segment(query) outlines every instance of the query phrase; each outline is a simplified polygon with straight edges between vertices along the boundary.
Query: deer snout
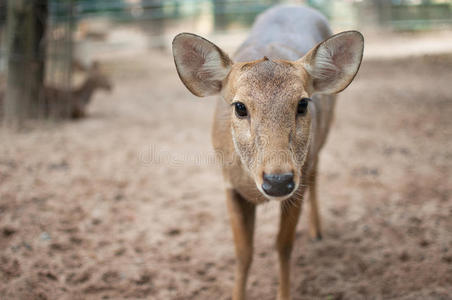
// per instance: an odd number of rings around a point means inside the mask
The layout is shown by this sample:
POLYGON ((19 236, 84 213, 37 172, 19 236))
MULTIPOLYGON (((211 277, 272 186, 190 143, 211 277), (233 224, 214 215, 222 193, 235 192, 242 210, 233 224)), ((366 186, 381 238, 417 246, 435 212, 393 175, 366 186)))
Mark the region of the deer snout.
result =
POLYGON ((277 197, 285 196, 289 194, 294 190, 295 186, 294 177, 293 173, 284 173, 280 174, 263 174, 263 181, 262 188, 265 193, 270 196, 277 197))

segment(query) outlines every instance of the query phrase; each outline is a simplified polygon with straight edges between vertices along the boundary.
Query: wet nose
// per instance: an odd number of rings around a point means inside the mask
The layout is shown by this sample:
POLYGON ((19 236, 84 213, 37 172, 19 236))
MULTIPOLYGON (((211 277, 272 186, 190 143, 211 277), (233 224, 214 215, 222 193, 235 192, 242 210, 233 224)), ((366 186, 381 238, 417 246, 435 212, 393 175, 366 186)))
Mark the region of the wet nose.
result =
POLYGON ((262 188, 267 195, 277 197, 284 196, 290 194, 293 190, 295 186, 293 179, 293 173, 284 173, 282 174, 264 174, 262 188))

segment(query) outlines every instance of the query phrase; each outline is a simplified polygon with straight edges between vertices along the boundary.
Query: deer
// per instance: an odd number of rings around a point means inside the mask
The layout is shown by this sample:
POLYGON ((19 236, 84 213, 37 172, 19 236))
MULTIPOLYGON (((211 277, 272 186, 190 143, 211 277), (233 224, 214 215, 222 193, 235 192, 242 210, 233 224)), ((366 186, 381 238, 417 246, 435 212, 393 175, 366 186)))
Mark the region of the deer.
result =
POLYGON ((63 117, 68 116, 72 119, 77 119, 86 117, 86 113, 87 107, 91 101, 96 90, 102 90, 110 92, 112 89, 112 84, 107 76, 101 72, 99 63, 94 61, 89 68, 83 69, 87 72, 87 76, 80 86, 70 90, 64 90, 56 87, 46 86, 43 91, 44 95, 45 109, 45 114, 52 114, 58 117, 63 117))
POLYGON ((276 201, 280 207, 279 231, 275 240, 279 263, 279 280, 277 299, 282 300, 290 299, 290 259, 294 243, 296 228, 299 218, 305 193, 309 194, 309 233, 314 240, 323 238, 317 200, 317 173, 320 151, 325 143, 331 126, 337 95, 351 83, 358 71, 363 57, 364 43, 363 35, 357 31, 345 31, 333 35, 327 20, 323 15, 314 9, 302 6, 276 6, 265 11, 257 17, 248 36, 231 58, 218 46, 200 36, 190 33, 180 33, 173 39, 172 48, 176 69, 181 81, 192 94, 201 97, 217 95, 212 131, 212 144, 221 161, 228 212, 235 246, 236 261, 232 300, 242 300, 246 298, 246 283, 253 256, 256 207, 263 202, 276 201))
MULTIPOLYGON (((51 116, 59 118, 64 118, 77 119, 86 117, 86 113, 87 107, 91 101, 96 90, 104 90, 110 92, 113 87, 108 77, 100 71, 100 67, 98 62, 94 62, 90 67, 85 67, 80 64, 74 66, 83 71, 87 72, 87 76, 79 87, 69 90, 51 86, 44 86, 41 92, 41 96, 39 100, 43 105, 43 110, 42 112, 44 116, 51 116)), ((3 100, 5 96, 5 92, 3 88, 0 92, 0 118, 3 114, 3 100)))

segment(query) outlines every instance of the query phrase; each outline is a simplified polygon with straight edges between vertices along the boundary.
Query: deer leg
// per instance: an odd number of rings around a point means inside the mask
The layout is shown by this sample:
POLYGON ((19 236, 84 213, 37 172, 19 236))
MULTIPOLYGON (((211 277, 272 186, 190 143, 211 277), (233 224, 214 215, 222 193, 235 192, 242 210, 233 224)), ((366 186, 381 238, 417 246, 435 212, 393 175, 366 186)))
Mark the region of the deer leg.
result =
POLYGON ((316 187, 317 177, 317 163, 316 163, 310 175, 309 180, 309 201, 310 205, 309 222, 309 230, 311 238, 317 240, 321 240, 322 238, 321 227, 321 223, 318 208, 316 187))
POLYGON ((252 261, 253 249, 253 238, 255 218, 255 205, 249 202, 241 196, 236 191, 232 190, 227 190, 227 203, 232 230, 234 239, 236 256, 237 260, 236 265, 235 280, 232 300, 244 300, 248 273, 252 261))
POLYGON ((302 201, 297 201, 294 203, 281 203, 281 209, 280 226, 277 241, 277 247, 279 259, 280 275, 279 273, 280 279, 278 293, 278 300, 286 300, 290 299, 290 260, 293 244, 295 237, 296 226, 300 215, 302 201))

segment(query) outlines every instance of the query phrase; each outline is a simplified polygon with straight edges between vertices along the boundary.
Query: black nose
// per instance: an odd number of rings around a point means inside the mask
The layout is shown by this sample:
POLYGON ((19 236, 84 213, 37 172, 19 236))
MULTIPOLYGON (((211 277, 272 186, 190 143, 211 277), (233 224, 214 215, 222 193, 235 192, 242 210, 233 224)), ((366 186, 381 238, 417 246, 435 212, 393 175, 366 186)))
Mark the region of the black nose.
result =
POLYGON ((285 173, 281 174, 264 174, 262 188, 267 195, 279 197, 287 195, 292 192, 295 186, 293 179, 293 173, 285 173))

